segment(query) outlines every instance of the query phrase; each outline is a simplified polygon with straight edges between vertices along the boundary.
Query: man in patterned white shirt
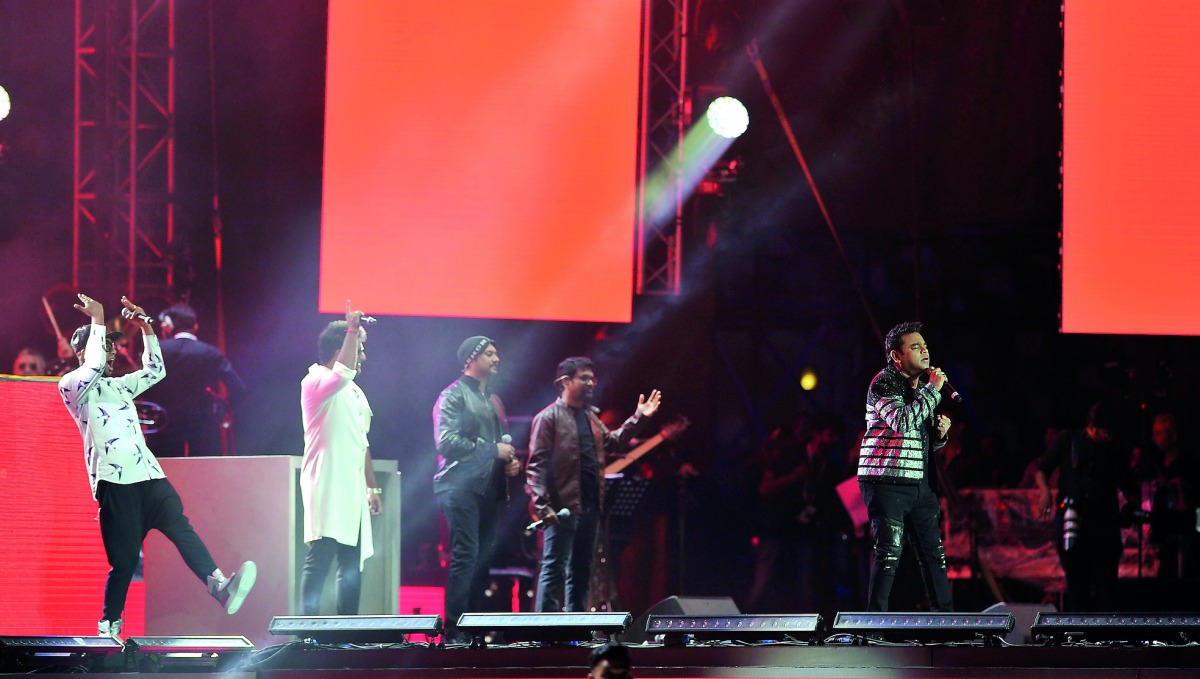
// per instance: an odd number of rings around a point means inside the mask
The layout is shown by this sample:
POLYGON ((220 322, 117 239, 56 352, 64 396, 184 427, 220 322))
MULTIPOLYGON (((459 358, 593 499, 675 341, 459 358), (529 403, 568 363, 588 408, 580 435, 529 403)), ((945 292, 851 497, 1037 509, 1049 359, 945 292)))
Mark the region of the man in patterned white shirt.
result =
POLYGON ((85 458, 94 498, 98 501, 101 534, 110 568, 105 588, 103 617, 98 626, 99 635, 119 636, 127 593, 145 537, 151 529, 157 529, 175 544, 188 567, 207 585, 210 593, 232 614, 240 608, 256 577, 256 565, 247 560, 238 572, 227 578, 221 571, 183 513, 182 502, 144 441, 133 399, 166 375, 158 342, 143 310, 122 296, 123 315, 132 326, 142 329, 143 348, 142 369, 121 377, 111 377, 115 353, 113 342, 122 333, 106 333, 103 305, 86 295, 78 294, 81 303, 73 306, 90 317, 92 324, 79 327, 70 340, 81 366, 61 377, 59 391, 69 412, 75 418, 85 445, 85 458))

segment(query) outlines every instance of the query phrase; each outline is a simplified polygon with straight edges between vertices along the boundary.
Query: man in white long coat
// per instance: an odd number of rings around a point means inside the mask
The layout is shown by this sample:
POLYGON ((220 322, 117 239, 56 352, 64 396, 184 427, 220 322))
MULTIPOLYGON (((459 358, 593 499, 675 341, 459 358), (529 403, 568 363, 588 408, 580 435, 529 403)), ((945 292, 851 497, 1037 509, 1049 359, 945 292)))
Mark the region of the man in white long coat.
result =
POLYGON ((318 615, 324 583, 335 555, 338 562, 337 585, 337 615, 352 615, 358 613, 362 565, 374 553, 370 517, 382 512, 381 489, 376 482, 367 439, 372 413, 365 395, 354 381, 365 358, 366 331, 360 327, 363 313, 351 310, 347 301, 346 321, 331 322, 319 336, 319 363, 312 365, 301 383, 301 402, 305 439, 301 486, 304 508, 304 540, 310 547, 304 563, 301 582, 302 611, 304 615, 318 615))

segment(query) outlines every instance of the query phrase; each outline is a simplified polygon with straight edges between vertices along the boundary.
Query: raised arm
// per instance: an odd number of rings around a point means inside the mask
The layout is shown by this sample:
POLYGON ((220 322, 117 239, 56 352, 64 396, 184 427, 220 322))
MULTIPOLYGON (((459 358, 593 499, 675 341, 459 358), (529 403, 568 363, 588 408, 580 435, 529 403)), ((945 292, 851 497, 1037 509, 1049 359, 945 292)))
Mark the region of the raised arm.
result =
POLYGON ((104 349, 105 321, 103 306, 97 301, 79 292, 80 303, 73 306, 87 315, 91 321, 91 329, 84 351, 84 357, 80 367, 67 373, 60 378, 59 385, 60 394, 69 410, 74 414, 84 394, 91 390, 99 377, 103 376, 106 354, 104 349))

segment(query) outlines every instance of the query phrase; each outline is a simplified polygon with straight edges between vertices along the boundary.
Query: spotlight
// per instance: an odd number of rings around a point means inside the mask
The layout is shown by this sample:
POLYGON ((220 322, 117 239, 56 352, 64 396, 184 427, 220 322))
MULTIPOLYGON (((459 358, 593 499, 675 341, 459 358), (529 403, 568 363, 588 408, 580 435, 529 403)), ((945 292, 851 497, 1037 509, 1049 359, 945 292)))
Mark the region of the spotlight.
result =
POLYGON ((11 100, 7 91, 0 85, 0 122, 7 117, 11 110, 11 100))
POLYGON ((811 391, 816 388, 818 381, 816 373, 810 369, 805 369, 800 377, 799 382, 801 389, 805 391, 811 391))
POLYGON ((707 108, 706 119, 713 132, 722 137, 729 139, 737 138, 747 130, 749 119, 747 109, 739 100, 728 96, 723 96, 714 100, 707 108))

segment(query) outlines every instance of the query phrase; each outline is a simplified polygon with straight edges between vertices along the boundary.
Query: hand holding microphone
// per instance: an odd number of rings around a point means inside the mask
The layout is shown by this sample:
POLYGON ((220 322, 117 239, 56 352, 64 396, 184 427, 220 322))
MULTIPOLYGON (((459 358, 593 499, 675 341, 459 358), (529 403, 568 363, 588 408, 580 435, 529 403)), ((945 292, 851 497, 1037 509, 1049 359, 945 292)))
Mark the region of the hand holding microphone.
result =
POLYGON ((512 437, 508 433, 501 436, 501 441, 497 443, 497 457, 505 462, 505 467, 504 471, 506 476, 513 477, 517 475, 520 471, 520 462, 516 459, 514 446, 512 444, 512 437))
POLYGON ((941 369, 935 368, 930 368, 929 373, 929 383, 934 386, 937 390, 946 390, 950 398, 957 402, 961 402, 962 398, 958 391, 950 384, 945 374, 941 369))
POLYGON ((569 517, 571 514, 569 508, 564 507, 556 513, 552 513, 539 520, 533 522, 526 527, 527 532, 542 528, 548 525, 558 525, 560 519, 569 517))

